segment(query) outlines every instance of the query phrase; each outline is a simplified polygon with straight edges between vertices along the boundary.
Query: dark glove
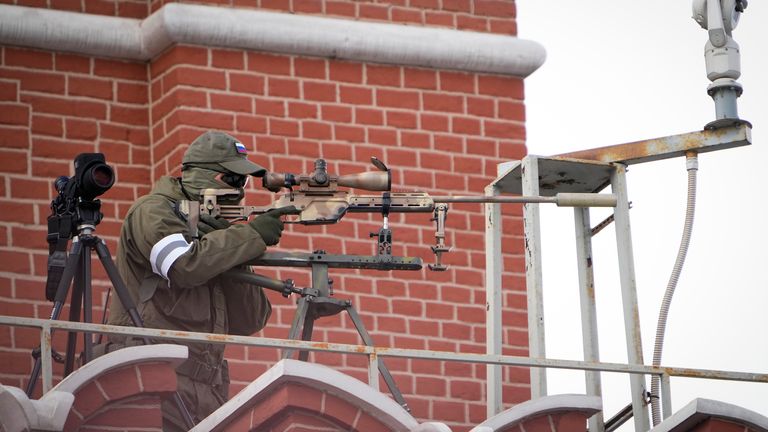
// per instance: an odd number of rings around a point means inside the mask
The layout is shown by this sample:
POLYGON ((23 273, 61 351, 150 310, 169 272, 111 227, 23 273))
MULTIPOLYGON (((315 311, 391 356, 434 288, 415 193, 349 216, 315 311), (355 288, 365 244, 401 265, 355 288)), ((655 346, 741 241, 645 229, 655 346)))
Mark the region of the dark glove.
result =
POLYGON ((260 235, 267 246, 272 246, 278 243, 284 228, 284 222, 279 218, 283 215, 291 214, 295 214, 299 211, 293 205, 270 210, 249 222, 250 226, 260 235))
POLYGON ((201 214, 199 218, 198 227, 198 231, 201 236, 203 236, 213 231, 221 229, 225 229, 229 227, 230 223, 226 219, 212 216, 207 214, 201 214))

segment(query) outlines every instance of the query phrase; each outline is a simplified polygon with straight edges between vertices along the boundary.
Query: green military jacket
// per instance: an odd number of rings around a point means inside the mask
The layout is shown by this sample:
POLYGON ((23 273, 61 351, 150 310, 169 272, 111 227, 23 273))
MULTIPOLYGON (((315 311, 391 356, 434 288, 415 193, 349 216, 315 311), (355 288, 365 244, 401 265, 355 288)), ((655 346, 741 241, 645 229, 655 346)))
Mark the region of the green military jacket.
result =
MULTIPOLYGON (((249 335, 264 327, 271 313, 271 306, 261 288, 229 280, 220 273, 244 264, 262 255, 267 247, 258 233, 247 224, 236 224, 224 229, 211 232, 198 239, 192 238, 186 221, 178 211, 177 203, 185 199, 178 178, 162 177, 150 194, 142 197, 129 209, 122 227, 116 260, 116 265, 136 305, 145 327, 201 332, 249 335)), ((189 344, 190 356, 213 365, 222 362, 224 345, 195 343, 189 344)), ((120 301, 112 301, 109 322, 115 325, 134 325, 120 301)), ((114 336, 109 340, 119 344, 126 342, 124 337, 114 336)))

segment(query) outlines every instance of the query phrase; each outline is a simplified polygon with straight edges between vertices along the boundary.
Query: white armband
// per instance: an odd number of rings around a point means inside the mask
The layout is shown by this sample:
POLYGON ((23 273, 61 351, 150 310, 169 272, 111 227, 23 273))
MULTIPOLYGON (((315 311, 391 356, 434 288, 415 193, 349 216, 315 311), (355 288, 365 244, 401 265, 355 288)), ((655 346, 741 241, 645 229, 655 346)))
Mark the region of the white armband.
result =
POLYGON ((168 280, 168 272, 171 266, 178 258, 192 247, 191 243, 187 242, 182 234, 176 233, 163 238, 152 247, 150 257, 150 261, 153 272, 168 280))

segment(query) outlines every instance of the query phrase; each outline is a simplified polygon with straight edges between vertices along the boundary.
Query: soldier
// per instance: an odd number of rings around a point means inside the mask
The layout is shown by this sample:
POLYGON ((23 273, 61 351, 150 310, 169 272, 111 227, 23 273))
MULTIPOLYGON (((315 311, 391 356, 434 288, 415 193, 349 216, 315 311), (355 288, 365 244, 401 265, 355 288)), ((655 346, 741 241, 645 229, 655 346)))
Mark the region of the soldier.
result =
MULTIPOLYGON (((279 218, 290 209, 271 210, 247 223, 230 225, 226 220, 201 215, 196 239, 178 205, 181 200, 199 201, 200 190, 212 188, 240 189, 239 202, 244 195, 244 188, 250 176, 262 176, 267 172, 264 168, 248 160, 245 146, 228 134, 210 131, 203 134, 190 145, 183 158, 181 178, 162 177, 149 195, 140 198, 128 211, 122 227, 116 262, 119 271, 126 284, 146 327, 224 334, 250 335, 264 327, 271 313, 271 306, 261 288, 229 280, 221 273, 260 257, 268 247, 279 243, 284 224, 279 218)), ((202 420, 227 400, 229 380, 223 345, 189 343, 189 358, 177 368, 178 391, 195 422, 202 420)), ((186 430, 179 409, 173 401, 164 401, 163 406, 163 430, 186 430)), ((108 323, 116 325, 133 325, 121 303, 114 302, 108 323)), ((122 336, 112 336, 107 351, 141 342, 122 336)))

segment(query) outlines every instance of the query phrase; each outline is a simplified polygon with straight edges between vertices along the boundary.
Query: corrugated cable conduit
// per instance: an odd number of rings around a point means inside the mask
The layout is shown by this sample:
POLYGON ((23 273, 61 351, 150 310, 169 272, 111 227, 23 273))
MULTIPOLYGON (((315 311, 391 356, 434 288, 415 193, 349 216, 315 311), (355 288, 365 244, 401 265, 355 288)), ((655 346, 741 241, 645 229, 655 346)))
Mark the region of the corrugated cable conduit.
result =
MULTIPOLYGON (((667 319, 673 295, 685 261, 690 241, 694 219, 696 199, 696 191, 698 164, 698 159, 695 153, 686 154, 686 167, 688 175, 687 203, 684 228, 676 260, 663 297, 658 318, 653 353, 652 366, 661 366, 662 351, 667 319)), ((651 379, 651 409, 653 425, 657 425, 661 422, 660 403, 660 377, 655 375, 651 379)))

